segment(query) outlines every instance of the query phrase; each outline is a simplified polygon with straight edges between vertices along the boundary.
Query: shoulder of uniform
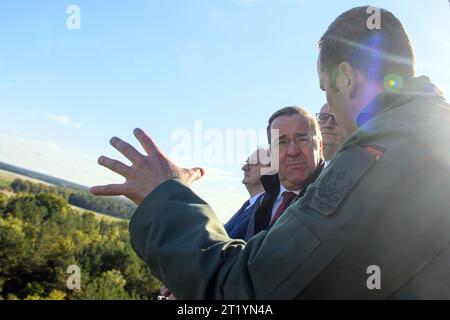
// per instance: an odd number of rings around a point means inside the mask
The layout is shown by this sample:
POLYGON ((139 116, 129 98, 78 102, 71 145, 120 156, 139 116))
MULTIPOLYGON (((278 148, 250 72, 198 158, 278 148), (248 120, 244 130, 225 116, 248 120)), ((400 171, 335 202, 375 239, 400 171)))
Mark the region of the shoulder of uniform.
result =
POLYGON ((376 160, 377 161, 381 159, 383 157, 384 153, 384 148, 379 147, 381 146, 372 145, 374 146, 370 145, 372 146, 368 146, 362 147, 366 150, 365 151, 374 156, 375 156, 376 160))
POLYGON ((316 181, 308 190, 305 196, 308 205, 325 215, 329 215, 336 211, 337 208, 371 167, 376 164, 378 160, 382 158, 384 153, 383 149, 377 146, 361 146, 354 144, 346 147, 339 152, 330 162, 316 181))

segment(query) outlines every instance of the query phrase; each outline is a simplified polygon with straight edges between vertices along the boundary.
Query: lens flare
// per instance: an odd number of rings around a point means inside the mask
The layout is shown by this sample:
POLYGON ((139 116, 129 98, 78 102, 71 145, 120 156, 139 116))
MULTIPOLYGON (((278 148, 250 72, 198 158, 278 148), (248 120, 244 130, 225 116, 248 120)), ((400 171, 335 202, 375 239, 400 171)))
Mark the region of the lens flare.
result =
POLYGON ((389 91, 393 92, 397 92, 401 90, 402 89, 404 85, 404 81, 402 77, 396 74, 388 74, 384 79, 384 88, 389 91))

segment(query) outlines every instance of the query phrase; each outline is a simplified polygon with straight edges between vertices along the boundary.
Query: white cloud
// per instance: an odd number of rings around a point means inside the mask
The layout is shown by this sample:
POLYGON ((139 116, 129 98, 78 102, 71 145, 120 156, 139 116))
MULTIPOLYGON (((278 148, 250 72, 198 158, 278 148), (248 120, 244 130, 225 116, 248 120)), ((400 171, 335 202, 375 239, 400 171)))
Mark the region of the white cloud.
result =
POLYGON ((102 46, 102 42, 98 40, 94 41, 94 44, 93 44, 95 48, 101 48, 102 46))
POLYGON ((88 186, 96 184, 101 184, 116 183, 121 178, 113 173, 103 169, 97 165, 97 155, 88 155, 79 151, 66 148, 49 141, 38 140, 25 138, 14 134, 0 133, 0 161, 67 180, 80 184, 88 186))
MULTIPOLYGON (((7 89, 12 87, 13 85, 12 83, 8 82, 4 82, 0 83, 0 89, 7 89)), ((0 64, 1 66, 1 62, 0 64)))
POLYGON ((56 115, 48 114, 47 117, 49 119, 62 124, 66 124, 70 123, 70 118, 66 116, 62 115, 56 115))
POLYGON ((81 123, 75 122, 71 120, 68 116, 64 115, 57 115, 49 114, 45 117, 48 119, 58 123, 61 124, 74 127, 74 128, 79 129, 81 128, 81 123))

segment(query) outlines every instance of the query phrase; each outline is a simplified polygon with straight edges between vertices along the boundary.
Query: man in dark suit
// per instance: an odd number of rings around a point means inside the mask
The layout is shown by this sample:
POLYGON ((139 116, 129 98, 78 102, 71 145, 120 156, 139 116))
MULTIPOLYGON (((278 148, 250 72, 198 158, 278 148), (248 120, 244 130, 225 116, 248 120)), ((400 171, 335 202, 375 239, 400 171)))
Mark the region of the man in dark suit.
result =
POLYGON ((303 195, 307 187, 320 173, 324 165, 320 128, 318 123, 314 116, 301 107, 285 107, 275 112, 268 121, 268 139, 272 146, 278 147, 278 173, 274 175, 265 175, 260 178, 266 194, 252 216, 244 239, 246 240, 263 230, 268 230, 292 203, 303 195), (276 132, 277 137, 272 136, 272 131, 276 132), (293 137, 290 142, 289 137, 293 137))
POLYGON ((270 161, 269 157, 268 150, 264 148, 260 148, 250 155, 246 162, 243 166, 242 169, 244 173, 244 178, 242 182, 245 186, 250 196, 250 197, 232 218, 224 225, 230 238, 247 240, 246 235, 249 222, 253 215, 255 209, 264 197, 264 189, 260 179, 261 179, 261 172, 262 168, 267 167, 270 161))

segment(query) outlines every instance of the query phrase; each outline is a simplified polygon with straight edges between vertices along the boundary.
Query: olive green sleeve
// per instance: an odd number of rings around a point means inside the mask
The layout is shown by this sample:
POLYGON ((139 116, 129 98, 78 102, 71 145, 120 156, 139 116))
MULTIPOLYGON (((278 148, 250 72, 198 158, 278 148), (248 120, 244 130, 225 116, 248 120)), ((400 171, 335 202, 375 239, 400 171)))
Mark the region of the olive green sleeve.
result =
POLYGON ((216 215, 212 212, 211 208, 180 180, 170 180, 161 185, 149 195, 135 213, 130 223, 131 244, 138 254, 149 266, 154 275, 162 281, 179 299, 205 299, 217 296, 210 290, 214 290, 214 286, 210 284, 219 273, 227 272, 226 265, 232 265, 239 252, 243 249, 245 242, 238 240, 231 240, 216 215))
POLYGON ((179 299, 293 299, 342 248, 346 240, 341 235, 329 232, 325 222, 317 219, 308 227, 296 212, 306 211, 292 205, 270 232, 261 232, 246 243, 240 240, 231 240, 211 208, 191 190, 179 180, 170 180, 161 185, 149 195, 137 210, 130 223, 131 242, 138 255, 147 263, 154 275, 160 279, 179 299))

